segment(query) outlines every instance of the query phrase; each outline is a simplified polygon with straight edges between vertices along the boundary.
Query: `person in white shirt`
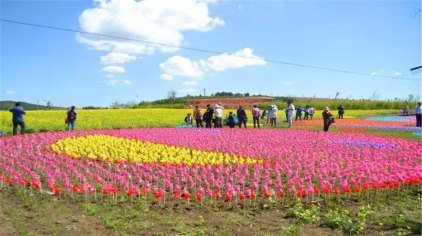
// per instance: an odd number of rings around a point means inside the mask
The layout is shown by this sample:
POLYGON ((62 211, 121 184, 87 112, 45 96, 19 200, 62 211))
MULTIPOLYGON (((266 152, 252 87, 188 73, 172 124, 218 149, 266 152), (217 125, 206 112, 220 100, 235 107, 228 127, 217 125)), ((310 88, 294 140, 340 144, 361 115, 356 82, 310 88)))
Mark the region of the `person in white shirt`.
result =
POLYGON ((275 128, 277 121, 278 113, 278 109, 276 105, 272 105, 272 109, 270 121, 271 126, 274 126, 275 128))
POLYGON ((215 121, 214 128, 221 128, 223 127, 222 124, 223 110, 220 104, 216 104, 215 106, 214 113, 215 117, 215 121))
POLYGON ((291 103, 290 102, 287 108, 286 107, 287 119, 289 127, 293 126, 292 125, 293 115, 294 117, 295 106, 291 103))

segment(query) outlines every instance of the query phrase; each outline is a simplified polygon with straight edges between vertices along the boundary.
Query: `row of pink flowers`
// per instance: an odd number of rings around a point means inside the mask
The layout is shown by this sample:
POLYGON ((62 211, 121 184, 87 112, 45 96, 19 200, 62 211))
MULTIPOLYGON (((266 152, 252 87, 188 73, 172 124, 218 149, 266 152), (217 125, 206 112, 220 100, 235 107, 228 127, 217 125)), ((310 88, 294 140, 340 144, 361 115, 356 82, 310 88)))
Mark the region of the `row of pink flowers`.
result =
POLYGON ((13 184, 42 190, 47 189, 57 195, 68 193, 92 193, 96 192, 108 195, 124 194, 130 197, 150 194, 157 198, 189 199, 194 198, 200 202, 204 198, 221 199, 227 201, 248 199, 292 196, 303 197, 311 195, 329 194, 354 193, 372 189, 394 189, 402 185, 422 183, 422 165, 420 161, 422 154, 422 142, 349 133, 331 133, 291 130, 222 129, 218 130, 163 128, 146 129, 40 133, 22 136, 0 138, 0 183, 5 184, 13 184), (99 157, 97 161, 85 158, 77 159, 65 155, 53 153, 48 146, 61 138, 103 134, 175 146, 241 156, 262 160, 260 164, 246 164, 192 165, 157 163, 128 163, 124 162, 112 163, 99 157))

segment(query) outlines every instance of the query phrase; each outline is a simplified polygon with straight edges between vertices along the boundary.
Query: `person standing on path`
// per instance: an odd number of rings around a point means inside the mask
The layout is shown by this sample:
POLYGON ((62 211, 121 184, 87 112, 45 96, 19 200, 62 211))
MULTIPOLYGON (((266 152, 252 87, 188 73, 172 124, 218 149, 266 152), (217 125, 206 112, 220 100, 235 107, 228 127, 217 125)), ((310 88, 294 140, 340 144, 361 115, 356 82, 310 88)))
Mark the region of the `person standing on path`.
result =
POLYGON ((260 127, 260 109, 256 106, 258 105, 253 105, 252 113, 254 126, 255 129, 257 125, 259 129, 260 127))
POLYGON ((207 109, 203 116, 203 120, 204 119, 206 124, 206 128, 212 128, 212 121, 214 110, 212 106, 210 105, 212 104, 208 104, 207 107, 207 109))
POLYGON ((322 112, 323 120, 323 131, 326 132, 328 131, 329 127, 333 122, 334 124, 334 118, 331 113, 329 107, 325 107, 323 113, 322 112))
POLYGON ((200 107, 196 105, 194 110, 193 113, 193 117, 195 118, 196 126, 197 128, 201 127, 201 128, 203 127, 202 120, 202 113, 200 107))
POLYGON ((68 130, 74 130, 75 128, 75 123, 77 115, 77 113, 75 109, 75 106, 71 106, 70 110, 67 112, 67 116, 66 121, 67 119, 68 130))
POLYGON ((244 126, 244 128, 247 128, 246 124, 247 120, 247 116, 245 111, 242 106, 239 106, 237 110, 237 115, 239 122, 239 128, 241 128, 242 123, 244 126))
POLYGON ((13 115, 12 119, 13 127, 13 135, 16 135, 18 126, 20 126, 21 130, 20 134, 25 134, 25 123, 23 117, 24 113, 25 115, 26 113, 22 107, 20 102, 16 102, 14 107, 13 108, 9 110, 13 115))
POLYGON ((418 102, 418 104, 415 108, 416 118, 416 127, 422 127, 422 107, 421 102, 418 102))
POLYGON ((345 112, 344 111, 344 107, 341 105, 339 105, 338 108, 338 117, 339 119, 343 119, 343 116, 345 112))
POLYGON ((293 115, 294 117, 295 106, 291 103, 289 103, 287 109, 286 107, 286 111, 287 117, 288 127, 291 127, 292 125, 293 115))
POLYGON ((272 105, 272 109, 270 122, 271 126, 272 126, 276 127, 278 115, 278 109, 276 105, 272 105))
POLYGON ((215 117, 215 122, 214 127, 217 128, 221 128, 223 127, 222 123, 223 117, 223 109, 221 105, 220 104, 216 104, 215 107, 214 111, 215 117))

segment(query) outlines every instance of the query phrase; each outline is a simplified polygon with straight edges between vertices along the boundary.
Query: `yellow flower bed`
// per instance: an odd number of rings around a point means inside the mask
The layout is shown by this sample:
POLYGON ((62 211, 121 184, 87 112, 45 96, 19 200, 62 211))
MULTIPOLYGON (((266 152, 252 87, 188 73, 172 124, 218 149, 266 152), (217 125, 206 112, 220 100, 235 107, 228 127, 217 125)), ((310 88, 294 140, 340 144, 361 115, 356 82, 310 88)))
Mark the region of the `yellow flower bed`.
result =
POLYGON ((250 158, 213 152, 204 151, 155 143, 117 137, 106 135, 90 135, 86 136, 62 139, 51 145, 51 149, 56 153, 61 154, 65 154, 77 158, 89 158, 96 159, 98 158, 113 161, 121 161, 145 163, 156 163, 183 164, 192 165, 197 164, 202 165, 207 164, 218 165, 216 164, 230 163, 251 164, 260 163, 261 161, 250 158))

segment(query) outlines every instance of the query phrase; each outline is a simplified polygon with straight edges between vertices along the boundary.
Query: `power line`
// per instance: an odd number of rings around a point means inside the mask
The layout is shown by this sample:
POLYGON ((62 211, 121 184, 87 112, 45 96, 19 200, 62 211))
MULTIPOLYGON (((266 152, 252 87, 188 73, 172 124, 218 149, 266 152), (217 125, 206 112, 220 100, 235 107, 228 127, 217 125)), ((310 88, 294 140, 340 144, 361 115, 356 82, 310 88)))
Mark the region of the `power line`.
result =
MULTIPOLYGON (((122 40, 140 42, 145 44, 156 45, 175 48, 206 53, 219 55, 225 53, 223 52, 182 46, 179 46, 168 44, 150 41, 130 38, 112 35, 96 33, 89 32, 85 31, 66 28, 45 25, 18 21, 0 18, 0 21, 7 23, 16 24, 47 29, 62 31, 84 34, 97 36, 122 40)), ((374 77, 394 79, 407 80, 419 81, 419 79, 414 79, 403 77, 397 78, 399 77, 394 76, 375 74, 370 74, 362 72, 352 71, 340 69, 325 67, 315 66, 297 63, 288 62, 279 60, 272 59, 258 58, 251 57, 231 54, 231 56, 247 59, 250 59, 286 65, 306 68, 322 70, 334 72, 345 73, 359 75, 369 76, 374 77)))

